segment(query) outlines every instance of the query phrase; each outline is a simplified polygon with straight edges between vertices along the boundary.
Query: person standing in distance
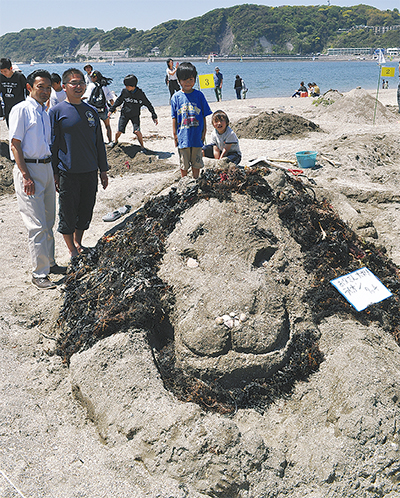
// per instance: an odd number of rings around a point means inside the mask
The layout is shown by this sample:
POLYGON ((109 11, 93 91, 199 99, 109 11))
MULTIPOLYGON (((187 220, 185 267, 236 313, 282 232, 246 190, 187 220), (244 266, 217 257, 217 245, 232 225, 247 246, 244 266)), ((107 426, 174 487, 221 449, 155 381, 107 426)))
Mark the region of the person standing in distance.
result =
POLYGON ((25 99, 27 95, 26 78, 20 71, 14 71, 10 59, 6 58, 1 58, 0 63, 0 71, 1 75, 0 80, 0 92, 2 96, 4 104, 4 116, 8 127, 9 124, 9 115, 12 108, 14 106, 25 99))
POLYGON ((98 186, 98 173, 100 173, 100 181, 105 190, 108 184, 108 165, 99 116, 93 107, 81 100, 86 88, 83 74, 79 69, 71 68, 64 72, 62 76, 63 88, 67 95, 67 99, 50 109, 49 113, 51 124, 51 141, 52 163, 59 195, 59 223, 58 230, 63 236, 71 257, 75 257, 84 250, 82 243, 84 231, 88 229, 92 218, 98 186))
POLYGON ((61 77, 56 73, 51 73, 51 78, 52 88, 50 98, 48 104, 48 108, 54 107, 56 105, 66 99, 66 94, 61 85, 61 77))
POLYGON ((174 93, 180 90, 180 87, 177 78, 176 72, 179 65, 178 61, 174 67, 173 61, 174 60, 170 58, 168 59, 167 59, 166 82, 167 85, 170 93, 170 99, 174 93))
POLYGON ((90 64, 86 64, 84 67, 85 74, 84 75, 86 85, 89 85, 91 82, 90 76, 93 71, 93 66, 90 64))
POLYGON ((55 180, 51 166, 50 137, 50 123, 45 104, 49 98, 51 90, 51 78, 49 72, 42 70, 36 70, 27 77, 27 88, 29 92, 27 99, 12 107, 9 118, 9 136, 11 157, 16 161, 13 173, 18 205, 21 215, 28 232, 28 243, 33 266, 32 283, 41 290, 52 289, 57 286, 49 279, 49 273, 61 274, 66 272, 66 268, 57 266, 54 259, 54 246, 53 227, 55 219, 55 180))
POLYGON ((214 81, 215 89, 214 88, 217 101, 222 101, 222 92, 223 76, 219 69, 219 67, 215 67, 214 81))
POLYGON ((236 95, 237 99, 241 99, 242 88, 243 88, 242 80, 239 75, 236 75, 236 77, 234 83, 234 88, 236 92, 236 95))
POLYGON ((100 71, 95 70, 90 74, 91 83, 86 88, 85 92, 82 97, 82 100, 85 100, 96 109, 100 118, 104 123, 106 129, 107 139, 110 145, 112 142, 112 133, 107 103, 109 100, 112 106, 114 103, 114 96, 108 86, 112 81, 112 78, 108 78, 103 76, 100 71))

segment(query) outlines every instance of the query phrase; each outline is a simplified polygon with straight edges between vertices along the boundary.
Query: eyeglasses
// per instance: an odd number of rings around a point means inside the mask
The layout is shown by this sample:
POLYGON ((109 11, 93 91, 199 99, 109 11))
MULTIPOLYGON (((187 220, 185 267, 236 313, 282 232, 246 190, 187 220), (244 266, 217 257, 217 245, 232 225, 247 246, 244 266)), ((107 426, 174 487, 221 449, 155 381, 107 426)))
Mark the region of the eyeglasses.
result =
POLYGON ((79 81, 71 81, 67 83, 69 85, 73 87, 84 86, 86 85, 85 81, 81 80, 79 81))

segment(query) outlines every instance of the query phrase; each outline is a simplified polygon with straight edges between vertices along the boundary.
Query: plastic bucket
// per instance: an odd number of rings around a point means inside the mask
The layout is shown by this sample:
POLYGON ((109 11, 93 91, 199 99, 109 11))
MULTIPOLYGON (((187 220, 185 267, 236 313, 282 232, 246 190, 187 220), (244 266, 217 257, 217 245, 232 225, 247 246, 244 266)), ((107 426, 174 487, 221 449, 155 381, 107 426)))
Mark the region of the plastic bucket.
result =
POLYGON ((296 157, 299 167, 304 169, 306 168, 310 168, 314 167, 316 162, 317 152, 313 151, 301 151, 296 153, 296 157))

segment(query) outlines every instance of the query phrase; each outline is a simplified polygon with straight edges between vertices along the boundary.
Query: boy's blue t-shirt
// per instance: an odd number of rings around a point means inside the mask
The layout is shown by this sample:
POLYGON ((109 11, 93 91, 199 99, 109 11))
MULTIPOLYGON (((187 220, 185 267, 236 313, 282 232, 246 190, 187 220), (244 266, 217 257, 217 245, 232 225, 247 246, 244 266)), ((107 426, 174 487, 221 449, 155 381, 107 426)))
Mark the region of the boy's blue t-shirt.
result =
POLYGON ((212 113, 212 112, 203 93, 195 89, 190 93, 185 93, 181 90, 175 93, 171 99, 171 112, 172 118, 175 118, 177 122, 178 148, 199 147, 203 147, 202 135, 204 127, 204 118, 212 113))
POLYGON ((52 153, 52 164, 55 171, 58 169, 70 173, 85 173, 98 170, 105 171, 109 170, 99 116, 94 108, 88 104, 84 102, 78 105, 74 105, 68 102, 63 101, 50 109, 49 114, 52 127, 51 147, 52 153))

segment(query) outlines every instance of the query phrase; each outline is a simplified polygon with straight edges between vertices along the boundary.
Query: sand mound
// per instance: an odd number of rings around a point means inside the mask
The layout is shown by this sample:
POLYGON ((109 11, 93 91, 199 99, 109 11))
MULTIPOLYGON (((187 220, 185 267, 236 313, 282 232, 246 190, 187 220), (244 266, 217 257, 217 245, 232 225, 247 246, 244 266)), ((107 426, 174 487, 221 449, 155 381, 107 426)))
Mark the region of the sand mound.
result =
POLYGON ((282 136, 287 137, 299 138, 305 135, 311 131, 321 131, 318 125, 306 119, 296 115, 284 113, 273 113, 263 112, 256 116, 252 116, 239 120, 234 127, 236 133, 239 138, 250 139, 262 139, 275 140, 282 136))
POLYGON ((361 88, 356 88, 347 93, 343 97, 336 100, 330 105, 321 109, 321 116, 325 116, 330 118, 339 119, 343 121, 362 124, 373 124, 375 111, 375 124, 385 124, 389 122, 395 122, 396 118, 393 113, 378 101, 378 102, 365 90, 361 88))
MULTIPOLYGON (((151 173, 169 170, 176 167, 167 160, 172 154, 155 152, 149 149, 142 153, 138 145, 126 144, 122 143, 111 150, 107 149, 107 159, 110 167, 109 176, 114 177, 128 173, 134 174, 137 173, 151 173)), ((0 140, 0 196, 4 194, 14 193, 13 172, 14 162, 10 160, 8 141, 0 140)))
POLYGON ((338 91, 339 90, 330 89, 312 103, 315 105, 320 106, 325 106, 331 105, 336 101, 342 98, 343 94, 338 91))
POLYGON ((59 336, 56 351, 67 363, 76 352, 93 347, 98 341, 116 333, 134 329, 151 331, 151 343, 160 345, 159 368, 165 382, 179 398, 197 402, 206 407, 203 396, 195 397, 199 379, 207 384, 207 399, 215 396, 212 407, 230 411, 236 406, 258 406, 263 412, 274 399, 290 392, 296 379, 303 379, 318 368, 322 358, 316 345, 319 337, 318 326, 322 319, 340 313, 346 313, 363 322, 377 321, 398 340, 395 316, 399 315, 400 304, 397 297, 360 313, 356 312, 329 283, 334 276, 350 273, 365 264, 389 289, 399 288, 399 282, 394 265, 373 247, 360 239, 335 214, 326 202, 318 202, 303 183, 280 172, 263 177, 255 170, 206 170, 198 182, 182 183, 182 191, 174 188, 166 195, 154 198, 99 240, 95 247, 71 262, 65 285, 65 301, 58 320, 59 336), (237 396, 242 399, 242 387, 260 380, 263 386, 254 398, 246 395, 242 404, 225 390, 238 389, 237 396), (232 323, 215 321, 225 314, 232 323), (224 232, 221 219, 228 220, 224 232), (167 353, 160 350, 168 343, 167 353), (189 258, 197 264, 189 267, 189 258))
POLYGON ((175 166, 167 161, 171 154, 164 154, 147 149, 143 152, 140 151, 139 145, 134 145, 127 143, 122 143, 112 149, 107 149, 107 158, 110 169, 109 176, 115 176, 131 172, 132 173, 150 173, 169 170, 175 166))
POLYGON ((10 159, 9 151, 8 142, 4 141, 0 141, 0 195, 14 192, 13 179, 13 174, 12 172, 14 164, 10 159))

